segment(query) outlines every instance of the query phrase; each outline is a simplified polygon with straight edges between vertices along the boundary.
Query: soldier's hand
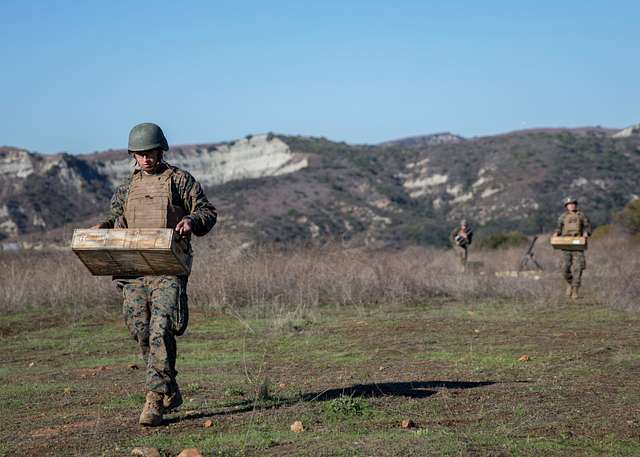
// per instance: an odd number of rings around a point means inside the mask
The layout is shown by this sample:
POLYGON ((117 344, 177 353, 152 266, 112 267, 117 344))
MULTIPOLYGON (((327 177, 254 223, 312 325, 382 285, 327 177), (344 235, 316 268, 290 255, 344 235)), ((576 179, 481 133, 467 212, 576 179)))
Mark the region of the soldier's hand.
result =
POLYGON ((192 223, 191 219, 187 218, 185 218, 180 221, 177 225, 175 230, 181 235, 183 236, 187 236, 191 235, 193 227, 192 228, 192 223))

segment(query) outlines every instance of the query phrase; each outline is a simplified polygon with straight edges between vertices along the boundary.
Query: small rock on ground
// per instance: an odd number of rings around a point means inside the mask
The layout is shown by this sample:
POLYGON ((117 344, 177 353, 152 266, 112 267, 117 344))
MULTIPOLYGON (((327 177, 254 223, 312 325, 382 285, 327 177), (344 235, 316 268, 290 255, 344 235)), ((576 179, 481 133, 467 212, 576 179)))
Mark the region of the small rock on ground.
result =
POLYGON ((145 447, 141 448, 134 448, 131 453, 132 456, 139 457, 161 457, 161 455, 158 450, 159 449, 154 448, 145 447))
POLYGON ((415 424, 413 420, 409 419, 402 420, 401 427, 406 429, 415 427, 415 424))
POLYGON ((296 421, 291 424, 290 428, 292 432, 297 433, 304 431, 304 427, 301 421, 296 421))

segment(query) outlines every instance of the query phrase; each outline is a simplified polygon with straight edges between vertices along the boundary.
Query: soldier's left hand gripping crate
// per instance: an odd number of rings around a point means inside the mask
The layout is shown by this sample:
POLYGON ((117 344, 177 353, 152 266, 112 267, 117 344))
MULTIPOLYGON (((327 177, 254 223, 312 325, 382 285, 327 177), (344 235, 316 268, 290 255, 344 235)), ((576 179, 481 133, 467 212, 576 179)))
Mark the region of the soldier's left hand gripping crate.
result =
POLYGON ((189 275, 191 268, 191 254, 189 244, 172 229, 76 229, 73 234, 72 245, 72 250, 93 275, 133 276, 156 275, 189 275))

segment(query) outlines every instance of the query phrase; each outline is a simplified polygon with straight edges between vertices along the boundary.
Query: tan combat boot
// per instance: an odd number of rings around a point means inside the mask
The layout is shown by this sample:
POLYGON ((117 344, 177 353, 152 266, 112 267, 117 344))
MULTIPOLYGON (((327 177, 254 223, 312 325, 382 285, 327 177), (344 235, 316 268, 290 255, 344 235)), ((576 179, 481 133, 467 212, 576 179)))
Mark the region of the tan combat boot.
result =
POLYGON ((165 394, 163 397, 163 406, 166 412, 168 412, 182 405, 183 401, 180 390, 176 387, 175 392, 171 394, 165 394))
POLYGON ((570 297, 572 300, 576 300, 579 298, 578 289, 580 289, 576 286, 571 288, 571 293, 570 297))
POLYGON ((142 412, 139 419, 139 424, 146 426, 157 426, 162 424, 163 404, 163 394, 149 391, 146 395, 146 401, 142 412))
POLYGON ((566 297, 571 297, 573 289, 573 288, 570 282, 569 284, 568 282, 565 293, 566 297))

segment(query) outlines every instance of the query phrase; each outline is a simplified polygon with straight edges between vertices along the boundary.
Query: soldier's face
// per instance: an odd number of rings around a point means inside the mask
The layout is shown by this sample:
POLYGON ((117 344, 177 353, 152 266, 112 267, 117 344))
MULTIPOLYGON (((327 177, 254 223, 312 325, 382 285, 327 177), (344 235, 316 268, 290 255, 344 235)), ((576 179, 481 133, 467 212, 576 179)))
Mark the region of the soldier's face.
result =
POLYGON ((134 153, 135 159, 140 169, 146 172, 152 172, 161 160, 162 155, 162 151, 158 150, 151 151, 147 151, 139 152, 134 153))
POLYGON ((574 203, 568 203, 566 206, 567 210, 571 212, 575 212, 577 208, 577 205, 574 203))

